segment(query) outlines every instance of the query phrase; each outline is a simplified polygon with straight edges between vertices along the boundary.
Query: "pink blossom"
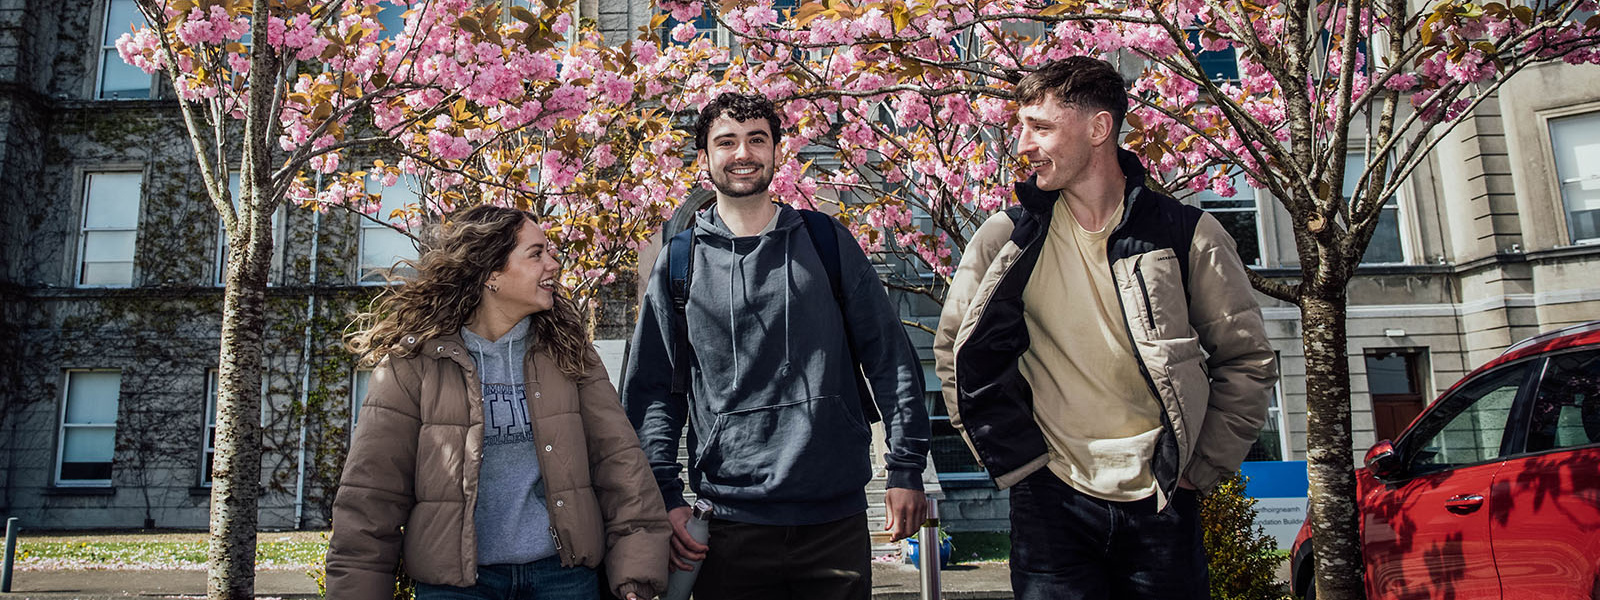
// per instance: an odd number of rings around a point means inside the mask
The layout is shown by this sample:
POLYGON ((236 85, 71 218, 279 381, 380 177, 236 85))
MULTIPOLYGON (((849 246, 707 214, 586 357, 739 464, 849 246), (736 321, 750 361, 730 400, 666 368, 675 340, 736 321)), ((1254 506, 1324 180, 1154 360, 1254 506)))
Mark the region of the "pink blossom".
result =
POLYGON ((160 49, 160 41, 150 28, 141 28, 134 32, 121 34, 117 39, 115 45, 122 60, 148 73, 153 73, 166 67, 165 55, 160 49))
POLYGON ((634 86, 631 82, 613 73, 608 72, 601 75, 599 85, 607 101, 619 106, 627 104, 632 98, 634 91, 634 86))
POLYGON ((649 43, 636 42, 632 46, 633 58, 637 64, 644 65, 649 65, 654 62, 659 55, 659 51, 656 45, 649 43))
POLYGON ((697 35, 697 31, 692 23, 685 22, 679 24, 672 29, 671 34, 672 39, 680 43, 686 43, 693 39, 697 35))
POLYGON ((472 148, 466 139, 438 130, 428 133, 429 149, 441 159, 450 160, 458 160, 464 158, 471 153, 472 148))
POLYGON ((610 144, 601 144, 596 146, 593 152, 593 159, 596 168, 604 169, 616 163, 616 158, 613 152, 610 144))
POLYGON ((1412 73, 1400 73, 1393 76, 1386 82, 1384 87, 1391 90, 1400 91, 1406 91, 1415 87, 1419 81, 1412 73))
POLYGON ((703 12, 702 4, 698 1, 663 0, 658 4, 664 9, 668 11, 673 19, 682 22, 686 22, 691 21, 699 17, 703 12))
POLYGON ((1210 185, 1211 191, 1218 196, 1224 198, 1233 198, 1238 192, 1232 182, 1232 177, 1226 173, 1219 170, 1211 180, 1210 185))
POLYGON ((1478 49, 1468 50, 1458 61, 1445 64, 1445 72, 1451 78, 1464 83, 1474 83, 1488 78, 1496 72, 1496 65, 1491 61, 1478 49))

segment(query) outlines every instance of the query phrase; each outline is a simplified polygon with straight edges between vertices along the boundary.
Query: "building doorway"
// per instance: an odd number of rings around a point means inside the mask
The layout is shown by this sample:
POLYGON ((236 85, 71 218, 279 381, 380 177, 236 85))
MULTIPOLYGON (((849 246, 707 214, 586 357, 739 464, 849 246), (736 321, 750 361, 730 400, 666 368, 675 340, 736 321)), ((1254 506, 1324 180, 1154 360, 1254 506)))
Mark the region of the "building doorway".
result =
POLYGON ((1366 372, 1371 399, 1376 440, 1393 440, 1420 414, 1427 404, 1426 392, 1423 385, 1422 366, 1423 351, 1418 349, 1395 349, 1397 350, 1369 351, 1365 356, 1366 372))

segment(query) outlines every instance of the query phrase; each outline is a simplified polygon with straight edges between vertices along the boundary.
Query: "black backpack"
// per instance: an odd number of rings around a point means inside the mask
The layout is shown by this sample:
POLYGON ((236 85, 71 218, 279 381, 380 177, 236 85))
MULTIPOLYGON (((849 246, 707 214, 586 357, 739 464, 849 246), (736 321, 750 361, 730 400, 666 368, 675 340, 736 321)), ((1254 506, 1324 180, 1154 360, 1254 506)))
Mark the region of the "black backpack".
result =
MULTIPOLYGON (((669 288, 673 306, 673 335, 676 350, 671 395, 687 398, 690 376, 689 365, 692 352, 688 339, 686 315, 693 266, 694 228, 690 226, 672 237, 669 242, 667 264, 670 277, 669 288)), ((825 268, 830 287, 843 318, 845 300, 842 291, 837 233, 832 218, 821 212, 803 209, 795 209, 803 218, 805 226, 825 268)), ((846 324, 845 332, 858 393, 864 413, 870 424, 881 420, 868 384, 861 369, 853 337, 846 324)))

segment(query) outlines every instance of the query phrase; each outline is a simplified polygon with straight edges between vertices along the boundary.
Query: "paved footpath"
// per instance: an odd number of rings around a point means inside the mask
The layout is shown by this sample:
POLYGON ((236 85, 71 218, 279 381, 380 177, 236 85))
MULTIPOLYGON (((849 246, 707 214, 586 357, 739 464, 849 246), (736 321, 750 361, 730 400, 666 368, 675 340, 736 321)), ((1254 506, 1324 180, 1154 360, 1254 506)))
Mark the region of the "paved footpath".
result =
MULTIPOLYGON (((203 571, 166 571, 154 570, 132 571, 18 571, 14 572, 12 594, 0 594, 2 600, 102 600, 132 598, 169 599, 204 598, 207 573, 203 571)), ((1011 600, 1008 566, 1002 563, 985 563, 976 565, 956 565, 941 573, 942 597, 953 600, 1011 600)), ((265 570, 257 572, 256 589, 258 599, 277 598, 295 600, 318 598, 315 583, 301 570, 265 570)), ((875 600, 913 600, 920 597, 918 571, 910 565, 874 563, 874 595, 875 600)))

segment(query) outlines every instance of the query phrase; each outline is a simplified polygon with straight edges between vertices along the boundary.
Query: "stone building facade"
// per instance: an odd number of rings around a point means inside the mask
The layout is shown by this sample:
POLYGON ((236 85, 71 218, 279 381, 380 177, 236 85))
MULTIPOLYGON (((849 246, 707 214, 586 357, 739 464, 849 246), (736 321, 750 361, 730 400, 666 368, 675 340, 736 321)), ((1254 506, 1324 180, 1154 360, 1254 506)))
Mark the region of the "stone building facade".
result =
MULTIPOLYGON (((226 237, 204 191, 168 85, 121 62, 112 43, 138 17, 131 0, 18 0, 0 5, 0 309, 0 516, 16 516, 31 528, 138 527, 206 527, 211 446, 222 299, 221 269, 226 237)), ((340 347, 350 316, 382 288, 382 269, 416 251, 401 234, 347 212, 316 213, 287 206, 275 219, 275 249, 269 296, 262 423, 265 431, 260 524, 265 528, 324 526, 366 375, 340 347)), ((583 0, 578 16, 599 22, 607 36, 622 36, 648 22, 648 7, 640 2, 583 0)), ((631 330, 625 299, 599 311, 598 338, 622 338, 631 330)), ((383 191, 386 205, 405 203, 415 193, 403 183, 383 191)), ((379 19, 392 30, 401 11, 386 7, 379 19)))

